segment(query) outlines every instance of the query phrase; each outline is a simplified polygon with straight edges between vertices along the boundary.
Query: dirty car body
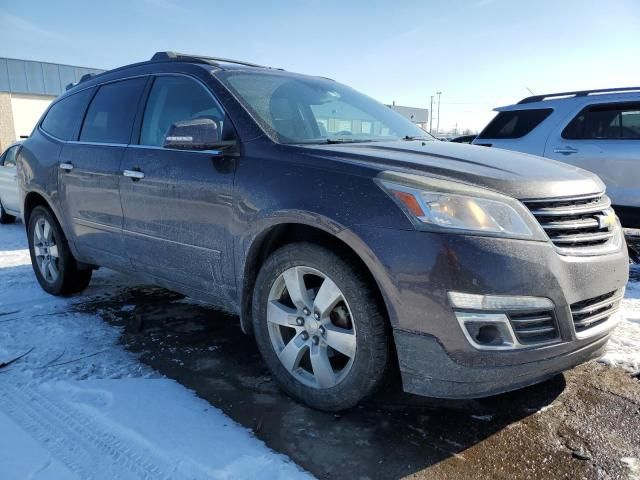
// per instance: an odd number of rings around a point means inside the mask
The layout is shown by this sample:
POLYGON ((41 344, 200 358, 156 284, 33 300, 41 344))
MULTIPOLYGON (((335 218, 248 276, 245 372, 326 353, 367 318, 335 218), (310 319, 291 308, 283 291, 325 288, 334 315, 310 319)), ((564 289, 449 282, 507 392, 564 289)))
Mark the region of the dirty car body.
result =
MULTIPOLYGON (((173 55, 107 72, 78 84, 57 101, 76 95, 79 114, 65 139, 46 131, 47 112, 19 156, 22 203, 26 220, 39 204, 48 207, 60 225, 79 270, 103 266, 135 274, 151 282, 207 302, 240 316, 243 330, 253 332, 256 311, 251 306, 260 267, 277 248, 297 242, 316 243, 353 262, 382 306, 394 364, 398 366, 406 392, 449 398, 482 397, 532 384, 600 355, 617 320, 617 311, 628 276, 628 258, 621 229, 598 177, 581 169, 530 155, 437 141, 399 117, 388 120, 394 127, 388 132, 375 121, 388 115, 369 106, 373 120, 332 118, 350 110, 349 105, 322 109, 338 98, 349 98, 351 90, 333 81, 240 63, 173 55), (166 144, 168 137, 144 126, 155 114, 146 107, 154 96, 154 85, 186 80, 210 96, 218 112, 205 114, 221 129, 217 144, 198 149, 166 144), (126 80, 133 106, 129 120, 131 127, 119 141, 82 138, 101 90, 126 80), (290 99, 310 99, 311 109, 292 108, 290 99), (141 139, 161 136, 165 144, 145 145, 141 139), (302 123, 313 133, 299 134, 302 123)), ((157 126, 159 130, 179 132, 180 124, 157 126)), ((170 134, 173 141, 186 141, 187 136, 170 134)), ((368 100, 353 96, 352 106, 368 100)))

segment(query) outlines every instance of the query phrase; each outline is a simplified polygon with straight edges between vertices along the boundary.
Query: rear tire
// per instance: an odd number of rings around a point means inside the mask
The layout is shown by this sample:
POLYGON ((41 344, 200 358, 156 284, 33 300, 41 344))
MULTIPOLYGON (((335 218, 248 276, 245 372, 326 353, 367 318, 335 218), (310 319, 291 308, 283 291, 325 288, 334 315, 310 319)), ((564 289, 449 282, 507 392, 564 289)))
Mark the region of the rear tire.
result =
POLYGON ((351 408, 375 391, 385 378, 389 363, 389 338, 383 310, 369 284, 358 268, 329 250, 310 243, 298 243, 284 246, 273 253, 265 262, 258 275, 253 297, 253 323, 256 340, 262 356, 281 388, 293 397, 310 406, 324 411, 337 411, 351 408))
POLYGON ((15 221, 16 217, 7 213, 7 212, 2 205, 1 200, 0 202, 0 224, 5 224, 12 223, 15 221))
POLYGON ((67 240, 59 224, 49 209, 42 206, 36 206, 29 217, 27 230, 29 247, 33 270, 40 285, 46 292, 58 296, 64 296, 83 291, 88 285, 92 275, 92 269, 79 269, 77 263, 68 246, 67 240))

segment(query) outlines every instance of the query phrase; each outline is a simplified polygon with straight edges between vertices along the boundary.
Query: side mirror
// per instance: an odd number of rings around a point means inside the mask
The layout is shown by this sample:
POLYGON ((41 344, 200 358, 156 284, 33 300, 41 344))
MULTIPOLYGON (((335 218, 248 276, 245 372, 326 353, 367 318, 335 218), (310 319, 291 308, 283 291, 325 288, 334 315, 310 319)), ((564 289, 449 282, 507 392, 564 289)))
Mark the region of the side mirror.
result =
POLYGON ((208 118, 201 118, 192 120, 176 122, 169 127, 164 141, 163 148, 169 148, 191 150, 206 150, 219 148, 222 141, 222 132, 217 122, 208 118))

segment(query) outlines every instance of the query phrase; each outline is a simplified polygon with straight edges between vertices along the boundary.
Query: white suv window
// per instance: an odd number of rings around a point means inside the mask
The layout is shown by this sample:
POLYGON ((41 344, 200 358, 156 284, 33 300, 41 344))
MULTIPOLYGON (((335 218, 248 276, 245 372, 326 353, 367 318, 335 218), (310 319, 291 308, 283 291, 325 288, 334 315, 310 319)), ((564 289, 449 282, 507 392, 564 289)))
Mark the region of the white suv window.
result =
POLYGON ((562 137, 566 139, 582 139, 609 140, 613 139, 640 140, 640 102, 593 105, 588 107, 581 111, 569 124, 562 133, 562 137))
POLYGON ((543 108, 539 109, 528 109, 504 111, 497 114, 493 119, 478 136, 478 138, 485 139, 507 139, 520 138, 528 134, 550 115, 554 111, 550 108, 543 108))

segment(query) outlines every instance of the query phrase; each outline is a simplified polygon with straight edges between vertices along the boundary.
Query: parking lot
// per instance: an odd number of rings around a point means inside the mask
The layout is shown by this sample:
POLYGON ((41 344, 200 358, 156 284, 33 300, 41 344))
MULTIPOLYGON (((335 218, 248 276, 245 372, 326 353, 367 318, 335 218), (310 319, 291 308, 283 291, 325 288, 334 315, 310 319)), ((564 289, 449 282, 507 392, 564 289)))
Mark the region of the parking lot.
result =
MULTIPOLYGON (((21 385, 30 392, 45 390, 61 382, 79 389, 83 382, 109 381, 111 386, 133 379, 173 379, 212 407, 249 430, 270 449, 286 455, 300 467, 318 478, 635 478, 640 474, 640 382, 636 375, 638 356, 629 355, 640 329, 640 271, 634 268, 623 306, 626 320, 620 327, 625 335, 615 338, 607 362, 626 364, 626 369, 593 362, 525 390, 477 401, 438 401, 398 393, 398 386, 391 384, 362 406, 340 415, 323 413, 300 405, 279 391, 262 362, 252 338, 242 335, 237 319, 163 289, 136 284, 132 279, 102 269, 84 294, 67 300, 54 299, 39 290, 27 259, 21 223, 0 228, 1 258, 0 277, 12 295, 1 300, 2 362, 27 352, 25 356, 0 370, 0 382, 21 385)), ((113 420, 107 425, 125 452, 132 448, 147 464, 166 469, 158 459, 159 439, 140 427, 135 443, 125 433, 137 428, 133 420, 113 420)), ((0 412, 31 433, 19 415, 11 412, 11 393, 3 393, 0 412)), ((285 463, 281 478, 304 474, 285 463)), ((186 452, 179 462, 198 464, 195 452, 186 452)), ((71 451, 86 447, 71 436, 66 440, 71 451)), ((204 440, 200 448, 215 450, 214 440, 204 440)), ((155 420, 171 422, 172 412, 165 412, 166 418, 155 420)), ((5 456, 11 453, 11 445, 2 445, 5 456)), ((52 455, 64 465, 70 468, 62 456, 52 455)), ((106 476, 117 470, 102 468, 106 476)), ((192 478, 176 474, 170 478, 192 478)), ((133 402, 130 409, 141 408, 133 402)))

